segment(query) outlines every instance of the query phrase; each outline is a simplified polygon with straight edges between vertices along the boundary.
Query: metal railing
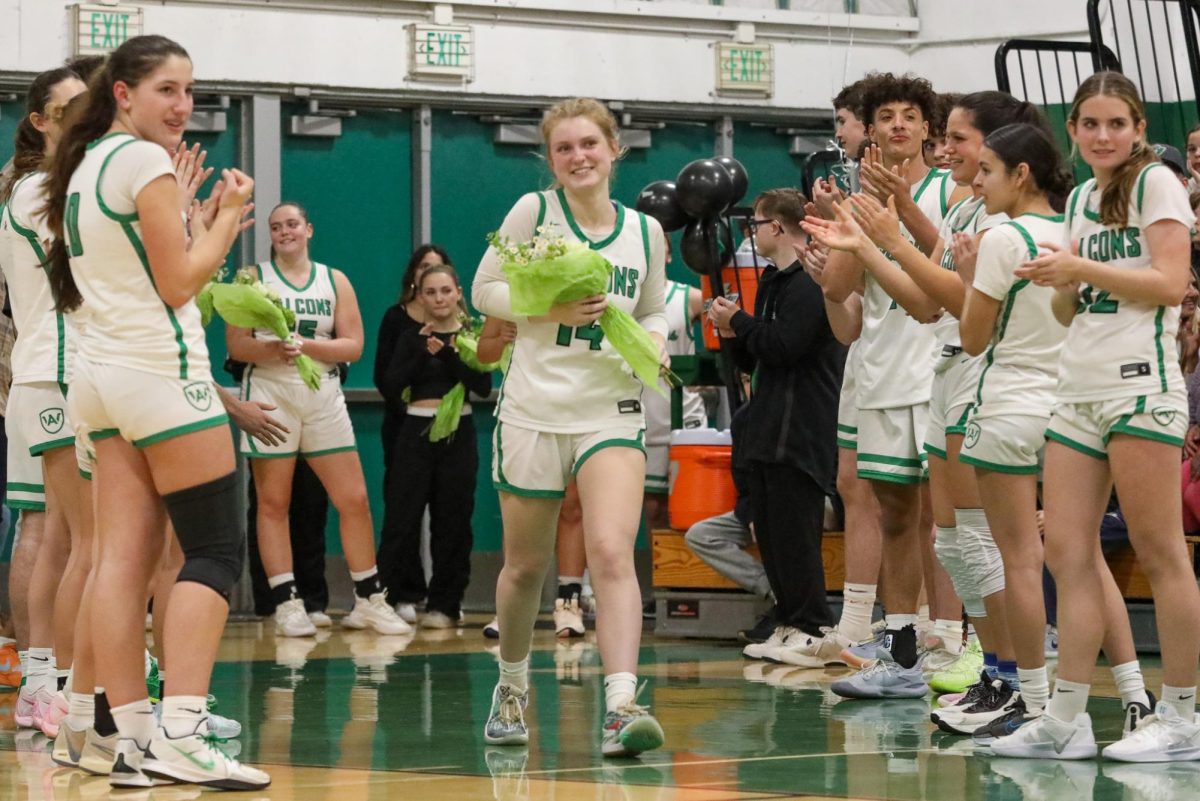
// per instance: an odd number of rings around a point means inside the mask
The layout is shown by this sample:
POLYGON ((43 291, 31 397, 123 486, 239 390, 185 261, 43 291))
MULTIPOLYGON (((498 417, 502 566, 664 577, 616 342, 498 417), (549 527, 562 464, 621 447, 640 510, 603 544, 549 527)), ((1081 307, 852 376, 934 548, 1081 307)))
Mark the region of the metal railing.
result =
POLYGON ((998 88, 1019 98, 1045 106, 1069 105, 1078 87, 1086 77, 1100 70, 1121 70, 1120 58, 1108 47, 1090 42, 1080 42, 1022 39, 1013 39, 1000 44, 995 55, 995 69, 998 88), (1014 69, 1019 82, 1019 91, 1013 80, 1014 69))

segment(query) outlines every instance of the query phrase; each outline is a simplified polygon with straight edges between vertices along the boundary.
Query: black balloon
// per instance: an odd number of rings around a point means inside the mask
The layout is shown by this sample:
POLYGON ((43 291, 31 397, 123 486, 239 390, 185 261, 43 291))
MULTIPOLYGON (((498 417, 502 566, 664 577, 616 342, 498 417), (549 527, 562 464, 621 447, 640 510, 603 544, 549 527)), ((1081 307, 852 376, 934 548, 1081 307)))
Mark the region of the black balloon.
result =
POLYGON ((733 203, 733 180, 729 172, 723 165, 712 159, 701 159, 689 163, 680 172, 676 179, 678 200, 684 211, 693 218, 698 220, 715 218, 733 203))
POLYGON ((650 183, 639 192, 634 206, 637 210, 656 219, 667 233, 685 227, 689 219, 678 200, 676 184, 672 181, 662 180, 650 183))
POLYGON ((733 183, 733 198, 729 205, 735 205, 743 199, 749 187, 748 174, 742 164, 734 158, 729 156, 716 156, 713 160, 725 167, 729 173, 733 183))
POLYGON ((723 218, 716 219, 691 221, 685 228, 680 241, 680 254, 686 266, 697 274, 708 276, 716 269, 720 268, 730 258, 727 244, 728 224, 723 218))

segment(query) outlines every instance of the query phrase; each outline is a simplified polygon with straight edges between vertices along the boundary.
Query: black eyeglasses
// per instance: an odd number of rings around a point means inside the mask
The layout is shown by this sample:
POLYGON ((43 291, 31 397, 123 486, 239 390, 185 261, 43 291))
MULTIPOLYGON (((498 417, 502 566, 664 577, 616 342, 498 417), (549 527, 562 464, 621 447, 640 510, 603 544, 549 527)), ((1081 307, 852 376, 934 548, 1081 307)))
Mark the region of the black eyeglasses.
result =
POLYGON ((778 222, 773 219, 750 219, 745 221, 745 225, 749 228, 753 230, 763 225, 774 223, 778 222))

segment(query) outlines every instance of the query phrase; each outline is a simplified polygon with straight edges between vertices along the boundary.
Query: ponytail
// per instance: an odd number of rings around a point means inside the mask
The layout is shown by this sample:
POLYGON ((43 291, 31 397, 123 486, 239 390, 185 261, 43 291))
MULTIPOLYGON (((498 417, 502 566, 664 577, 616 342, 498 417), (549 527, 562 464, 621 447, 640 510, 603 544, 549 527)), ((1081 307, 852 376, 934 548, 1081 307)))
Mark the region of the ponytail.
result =
POLYGON ((971 123, 985 138, 1002 127, 1015 123, 1024 123, 1038 128, 1053 140, 1053 132, 1046 117, 1039 107, 1027 101, 1020 101, 1008 93, 994 90, 969 93, 961 98, 954 105, 971 115, 971 123))
POLYGON ((1001 127, 987 136, 983 144, 996 155, 1010 172, 1023 163, 1027 165, 1036 190, 1044 194, 1052 208, 1058 212, 1064 211, 1066 199, 1073 185, 1073 178, 1066 168, 1062 157, 1052 137, 1038 126, 1027 123, 1016 123, 1001 127))
POLYGON ((41 167, 45 157, 46 143, 44 134, 35 127, 31 118, 34 114, 45 116, 54 88, 65 80, 80 79, 74 71, 65 66, 40 73, 32 81, 26 97, 24 114, 17 126, 14 136, 13 170, 7 181, 0 188, 0 203, 6 203, 13 188, 19 179, 41 167))
POLYGON ((133 88, 172 55, 190 59, 185 49, 166 37, 152 35, 131 38, 114 51, 103 66, 92 75, 85 102, 64 131, 49 169, 44 191, 46 200, 43 210, 53 240, 46 264, 48 280, 55 298, 56 310, 64 313, 72 311, 80 305, 82 299, 71 272, 64 223, 68 187, 72 176, 83 159, 89 145, 109 131, 117 117, 117 106, 113 90, 116 82, 120 81, 133 88))

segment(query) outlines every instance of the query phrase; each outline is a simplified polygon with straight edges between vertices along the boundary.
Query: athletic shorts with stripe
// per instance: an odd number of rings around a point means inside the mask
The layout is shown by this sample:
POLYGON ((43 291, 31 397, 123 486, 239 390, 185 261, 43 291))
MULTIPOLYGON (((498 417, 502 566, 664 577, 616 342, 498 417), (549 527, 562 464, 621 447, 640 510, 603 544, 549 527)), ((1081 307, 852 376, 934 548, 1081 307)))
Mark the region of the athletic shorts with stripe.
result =
POLYGON ((497 421, 493 436, 492 478, 495 489, 518 496, 548 498, 563 498, 568 483, 590 457, 601 450, 611 447, 629 447, 645 453, 643 429, 631 427, 611 428, 595 432, 567 434, 547 433, 519 427, 497 421))
POLYGON ((50 381, 14 385, 11 389, 5 421, 9 444, 7 497, 14 508, 45 509, 42 456, 45 452, 59 448, 75 446, 75 434, 67 410, 66 386, 50 381))
POLYGON ((928 423, 924 446, 928 454, 945 459, 947 454, 946 435, 965 435, 968 418, 973 405, 981 369, 981 361, 960 350, 940 372, 935 372, 932 384, 928 423))
POLYGON ((1165 393, 1102 401, 1055 404, 1046 434, 1047 438, 1099 459, 1107 459, 1107 444, 1114 433, 1162 442, 1182 448, 1188 424, 1188 412, 1186 392, 1182 387, 1165 393))
POLYGON ((923 447, 928 423, 929 403, 922 403, 911 406, 886 409, 859 409, 857 468, 858 478, 902 484, 915 484, 927 479, 927 456, 923 447))
POLYGON ((837 447, 853 450, 858 449, 859 413, 856 400, 857 389, 854 375, 851 369, 846 369, 843 375, 843 382, 839 398, 837 422, 837 447))
POLYGON ((991 417, 972 414, 967 424, 962 448, 959 458, 960 462, 985 470, 1011 474, 1040 474, 1043 459, 1047 425, 1051 419, 1048 415, 1021 415, 1013 414, 991 417))
POLYGON ((68 413, 74 424, 76 437, 86 437, 93 442, 119 435, 139 448, 196 431, 228 424, 228 418, 209 375, 203 380, 173 378, 117 365, 91 363, 78 360, 68 399, 68 413))
POLYGON ((276 407, 269 415, 289 430, 282 442, 270 446, 243 432, 241 438, 240 452, 249 458, 283 458, 301 455, 309 458, 339 452, 356 450, 356 439, 341 386, 337 375, 323 375, 319 390, 314 391, 301 382, 273 381, 248 368, 243 382, 242 399, 272 404, 276 407))

